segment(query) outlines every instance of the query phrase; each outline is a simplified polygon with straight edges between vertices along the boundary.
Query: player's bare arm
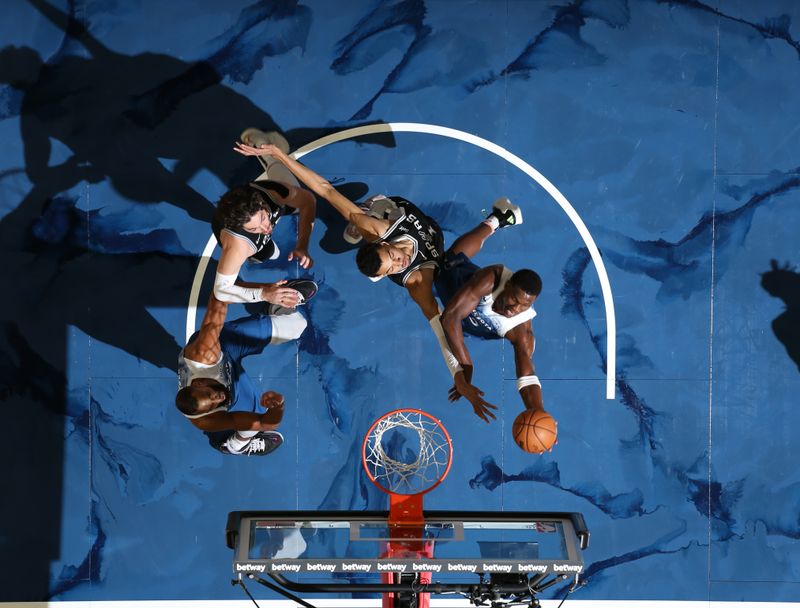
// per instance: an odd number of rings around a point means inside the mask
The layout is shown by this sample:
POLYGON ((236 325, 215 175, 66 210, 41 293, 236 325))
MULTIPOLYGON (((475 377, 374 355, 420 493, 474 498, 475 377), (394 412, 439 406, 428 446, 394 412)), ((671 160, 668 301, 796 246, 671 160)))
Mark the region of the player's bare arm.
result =
POLYGON ((198 337, 184 348, 184 353, 187 358, 200 363, 210 365, 215 363, 219 360, 221 353, 219 338, 227 313, 227 304, 218 300, 212 293, 209 299, 206 312, 202 321, 198 337))
POLYGON ((238 431, 263 431, 276 430, 283 418, 283 402, 280 406, 270 407, 263 415, 250 412, 218 412, 190 421, 198 428, 207 432, 231 430, 238 431))
POLYGON ((482 298, 493 291, 500 279, 503 266, 495 265, 483 268, 475 272, 468 282, 460 289, 448 304, 441 316, 442 327, 455 356, 464 369, 472 369, 472 361, 464 340, 462 323, 477 306, 482 298))
POLYGON ((484 392, 472 384, 473 364, 464 340, 462 323, 476 307, 482 298, 493 291, 502 274, 502 266, 490 266, 477 271, 466 284, 462 287, 448 304, 441 316, 442 329, 454 355, 463 371, 454 375, 454 386, 450 389, 449 398, 451 402, 456 402, 462 395, 470 402, 476 415, 488 423, 497 416, 491 411, 498 408, 484 399, 484 392))
POLYGON ((417 270, 410 274, 405 283, 405 286, 414 302, 418 305, 427 320, 430 320, 439 314, 439 309, 433 293, 433 284, 434 272, 432 268, 423 268, 417 270))
POLYGON ((363 210, 336 190, 329 181, 301 163, 290 157, 274 145, 266 144, 259 148, 255 148, 238 142, 234 150, 246 156, 270 156, 280 161, 302 182, 313 192, 331 204, 348 222, 354 214, 363 214, 363 210))
MULTIPOLYGON (((535 343, 535 337, 533 333, 531 321, 529 320, 507 332, 505 336, 513 346, 517 378, 530 378, 535 377, 535 369, 532 359, 535 343)), ((544 410, 543 396, 540 384, 532 383, 520 388, 520 394, 526 409, 544 410)))

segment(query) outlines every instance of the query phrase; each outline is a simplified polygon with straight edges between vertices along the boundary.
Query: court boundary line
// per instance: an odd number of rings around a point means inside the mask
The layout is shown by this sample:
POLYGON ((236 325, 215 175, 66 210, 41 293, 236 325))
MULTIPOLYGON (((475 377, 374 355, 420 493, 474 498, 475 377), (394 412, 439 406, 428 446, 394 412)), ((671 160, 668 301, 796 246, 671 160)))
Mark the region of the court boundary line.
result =
MULTIPOLYGON (((159 607, 172 608, 253 608, 253 603, 248 599, 242 600, 156 600, 134 601, 60 601, 38 602, 0 602, 0 608, 155 608, 159 607)), ((737 601, 681 600, 583 600, 568 598, 564 603, 564 608, 670 608, 675 607, 686 608, 800 608, 800 602, 737 601)), ((319 608, 380 608, 381 598, 365 599, 305 599, 319 608)), ((467 599, 430 598, 431 608, 475 608, 467 599)), ((271 600, 255 598, 261 608, 296 608, 297 603, 287 599, 271 600)), ((562 600, 552 599, 541 599, 542 608, 556 608, 562 600)))

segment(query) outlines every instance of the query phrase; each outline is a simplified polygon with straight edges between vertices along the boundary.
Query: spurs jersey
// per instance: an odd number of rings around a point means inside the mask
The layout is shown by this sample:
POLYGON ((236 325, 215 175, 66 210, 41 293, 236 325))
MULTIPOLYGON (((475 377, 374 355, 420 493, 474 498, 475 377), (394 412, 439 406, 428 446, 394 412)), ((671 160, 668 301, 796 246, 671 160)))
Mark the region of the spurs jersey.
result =
POLYGON ((195 378, 212 378, 225 386, 231 396, 225 403, 206 413, 197 415, 190 415, 184 414, 187 418, 194 419, 209 415, 221 411, 228 411, 236 400, 233 372, 233 365, 231 359, 226 353, 222 352, 218 361, 210 365, 197 362, 186 358, 182 349, 178 358, 178 380, 179 390, 190 385, 195 378))
POLYGON ((409 266, 401 272, 389 275, 390 279, 398 285, 404 286, 409 276, 416 270, 428 267, 437 270, 444 252, 444 243, 441 229, 433 219, 427 216, 412 203, 401 197, 389 197, 403 213, 389 227, 378 241, 387 242, 394 244, 404 240, 410 241, 413 245, 413 249, 409 266))
POLYGON ((490 339, 504 337, 506 333, 515 327, 535 317, 536 313, 532 306, 523 312, 511 317, 506 317, 493 311, 492 307, 496 299, 500 294, 513 273, 510 269, 503 267, 500 282, 493 292, 483 297, 476 307, 462 323, 465 330, 474 335, 490 339))
MULTIPOLYGON (((271 191, 276 191, 282 196, 287 196, 289 191, 285 185, 279 182, 266 180, 249 183, 250 187, 264 194, 267 200, 267 205, 265 209, 269 215, 271 223, 275 226, 281 217, 294 213, 295 209, 281 204, 276 201, 271 191)), ((253 253, 260 251, 271 241, 271 235, 250 233, 242 228, 232 229, 223 227, 216 213, 212 221, 212 230, 219 243, 220 235, 223 231, 237 238, 247 241, 253 249, 253 253)))

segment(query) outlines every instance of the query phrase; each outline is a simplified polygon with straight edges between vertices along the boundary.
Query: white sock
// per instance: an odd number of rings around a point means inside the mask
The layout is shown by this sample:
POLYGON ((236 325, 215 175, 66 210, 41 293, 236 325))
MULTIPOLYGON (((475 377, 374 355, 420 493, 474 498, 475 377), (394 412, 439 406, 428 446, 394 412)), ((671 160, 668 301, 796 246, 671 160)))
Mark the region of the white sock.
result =
POLYGON ((496 231, 499 227, 499 221, 497 217, 493 215, 489 215, 482 223, 488 225, 492 230, 492 232, 496 231))
POLYGON ((240 452, 248 445, 252 437, 258 434, 258 431, 237 431, 226 440, 225 445, 230 452, 240 452))

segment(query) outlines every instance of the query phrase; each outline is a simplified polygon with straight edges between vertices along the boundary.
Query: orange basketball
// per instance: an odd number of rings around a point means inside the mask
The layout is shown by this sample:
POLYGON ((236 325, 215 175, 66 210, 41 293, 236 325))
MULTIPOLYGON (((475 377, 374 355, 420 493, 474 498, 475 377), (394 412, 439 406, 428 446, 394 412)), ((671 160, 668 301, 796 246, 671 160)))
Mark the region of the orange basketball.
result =
POLYGON ((517 416, 513 423, 512 432, 515 443, 526 452, 539 454, 551 449, 556 442, 557 436, 557 422, 549 413, 539 410, 526 409, 517 416))

